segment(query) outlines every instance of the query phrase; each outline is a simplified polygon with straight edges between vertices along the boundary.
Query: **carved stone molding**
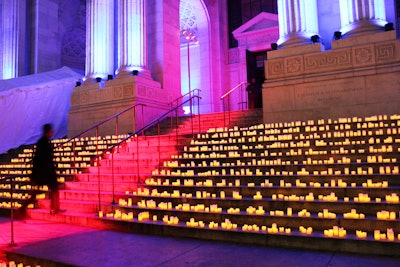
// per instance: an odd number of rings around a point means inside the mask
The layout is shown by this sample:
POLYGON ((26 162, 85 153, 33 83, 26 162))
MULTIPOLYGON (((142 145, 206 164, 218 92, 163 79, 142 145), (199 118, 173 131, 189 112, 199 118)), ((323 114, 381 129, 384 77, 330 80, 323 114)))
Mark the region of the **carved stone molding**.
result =
POLYGON ((387 42, 356 46, 316 53, 303 54, 295 56, 285 57, 266 60, 266 75, 267 81, 274 80, 281 80, 289 77, 293 78, 297 77, 301 78, 310 75, 324 75, 337 72, 352 71, 356 71, 360 68, 373 68, 377 65, 392 64, 400 61, 399 51, 400 49, 400 44, 398 40, 393 40, 387 42))

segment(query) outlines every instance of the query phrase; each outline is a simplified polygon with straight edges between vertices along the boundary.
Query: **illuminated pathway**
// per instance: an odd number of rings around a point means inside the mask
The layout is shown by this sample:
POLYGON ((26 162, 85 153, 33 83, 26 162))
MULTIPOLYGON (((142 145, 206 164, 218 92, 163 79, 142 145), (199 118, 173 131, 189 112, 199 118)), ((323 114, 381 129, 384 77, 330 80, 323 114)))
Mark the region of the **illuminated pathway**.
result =
MULTIPOLYGON (((18 254, 26 255, 26 258, 39 258, 47 260, 29 262, 34 264, 39 263, 43 266, 137 266, 242 266, 305 266, 309 267, 316 266, 382 266, 389 267, 400 266, 400 258, 371 257, 364 255, 341 254, 329 252, 316 252, 240 245, 185 239, 170 238, 115 232, 33 220, 15 222, 16 234, 15 241, 18 245, 14 250, 14 257, 18 254), (65 265, 59 264, 64 261, 65 265)), ((0 217, 0 249, 5 250, 10 240, 10 224, 8 218, 0 217)), ((22 258, 12 258, 22 263, 22 258)), ((4 259, 0 252, 0 262, 4 259)))

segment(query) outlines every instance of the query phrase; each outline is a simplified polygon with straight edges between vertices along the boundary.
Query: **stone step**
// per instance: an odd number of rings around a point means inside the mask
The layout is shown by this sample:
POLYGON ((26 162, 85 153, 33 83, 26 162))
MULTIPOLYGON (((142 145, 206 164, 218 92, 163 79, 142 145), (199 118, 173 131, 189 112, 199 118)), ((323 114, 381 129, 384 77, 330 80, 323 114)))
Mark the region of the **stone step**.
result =
POLYGON ((233 186, 216 186, 215 184, 212 186, 184 186, 182 181, 182 186, 171 185, 172 180, 168 186, 162 185, 155 185, 147 186, 144 184, 142 185, 147 187, 151 190, 155 189, 159 192, 163 192, 165 191, 171 193, 177 189, 181 193, 192 194, 194 198, 197 192, 207 192, 219 196, 222 191, 224 192, 226 197, 232 197, 233 192, 237 192, 245 198, 251 198, 259 192, 264 198, 270 198, 275 195, 281 194, 287 196, 295 195, 298 196, 306 196, 312 192, 315 200, 318 200, 318 196, 321 195, 326 196, 332 193, 341 200, 348 196, 351 200, 355 197, 357 197, 361 194, 367 194, 373 202, 377 198, 381 198, 382 202, 386 201, 384 197, 393 193, 400 195, 400 186, 392 186, 385 188, 370 188, 358 186, 359 187, 308 187, 298 187, 294 186, 288 187, 274 186, 270 187, 254 186, 250 186, 245 185, 239 186, 231 185, 233 186))
POLYGON ((362 224, 359 224, 359 219, 346 219, 341 215, 337 215, 337 217, 329 219, 325 218, 320 218, 315 214, 313 214, 309 217, 298 217, 296 212, 293 216, 280 216, 260 215, 252 215, 248 214, 244 211, 239 214, 229 214, 225 211, 221 213, 206 212, 200 211, 185 211, 173 209, 174 210, 164 210, 157 208, 143 208, 136 206, 130 207, 120 207, 118 209, 125 213, 133 212, 134 217, 137 217, 140 212, 149 212, 150 217, 152 220, 154 214, 160 221, 166 214, 168 217, 173 216, 177 216, 180 221, 188 221, 192 218, 196 221, 202 221, 207 225, 211 222, 217 222, 219 225, 227 219, 234 223, 242 226, 246 224, 251 225, 255 224, 259 226, 265 225, 270 227, 274 222, 279 226, 288 227, 292 229, 298 229, 299 226, 312 227, 314 231, 322 232, 326 229, 331 229, 335 226, 341 226, 349 232, 354 232, 358 230, 364 231, 369 233, 369 235, 373 235, 375 229, 385 232, 388 228, 392 228, 397 233, 400 229, 400 224, 396 221, 391 221, 377 220, 376 217, 368 216, 364 219, 362 224))
POLYGON ((234 231, 209 229, 208 225, 204 228, 197 227, 193 228, 186 227, 186 223, 181 221, 176 225, 170 225, 157 221, 144 221, 140 222, 136 219, 132 221, 113 220, 105 218, 99 219, 97 215, 75 212, 65 211, 67 212, 51 215, 48 210, 40 209, 28 210, 28 215, 33 219, 65 223, 84 226, 88 226, 92 228, 104 229, 145 234, 201 239, 228 242, 235 242, 245 244, 302 249, 321 250, 351 253, 360 253, 376 255, 395 256, 400 256, 399 242, 376 242, 370 237, 364 240, 358 239, 350 232, 346 238, 325 238, 321 232, 314 231, 311 235, 302 234, 294 228, 290 234, 268 234, 264 232, 246 232, 238 229, 234 231))
MULTIPOLYGON (((97 191, 98 189, 98 183, 96 182, 66 182, 65 185, 65 189, 68 190, 76 190, 93 191, 97 191)), ((136 190, 138 185, 134 183, 130 182, 115 182, 114 185, 114 190, 122 192, 127 191, 131 191, 136 190)), ((102 182, 101 181, 100 186, 101 191, 106 191, 110 192, 113 190, 113 186, 112 182, 102 182)))
MULTIPOLYGON (((98 201, 94 201, 72 200, 67 200, 61 199, 60 202, 60 209, 69 212, 75 212, 89 214, 97 214, 99 207, 98 201)), ((51 201, 47 199, 43 200, 39 200, 38 203, 38 208, 41 209, 46 210, 49 212, 51 208, 51 201)), ((101 209, 105 211, 112 212, 111 202, 103 201, 101 204, 101 209)))
POLYGON ((247 232, 240 230, 235 230, 231 231, 210 229, 206 226, 205 228, 193 227, 195 228, 186 227, 185 222, 180 222, 176 225, 168 225, 159 221, 155 222, 150 221, 140 222, 136 220, 132 222, 117 220, 119 221, 104 218, 103 220, 113 224, 119 230, 129 229, 129 231, 144 234, 153 234, 167 236, 193 238, 218 241, 243 243, 248 244, 266 246, 318 250, 333 251, 351 253, 360 253, 377 255, 396 256, 400 255, 399 242, 376 242, 370 237, 365 240, 357 239, 354 234, 350 234, 345 238, 325 238, 321 232, 314 232, 310 235, 305 235, 294 229, 290 234, 268 234, 264 232, 254 233, 256 232, 247 232))
MULTIPOLYGON (((101 166, 100 171, 103 174, 110 174, 114 171, 115 174, 133 173, 137 173, 138 171, 138 166, 134 166, 138 164, 131 164, 133 165, 121 166, 113 166, 115 167, 107 166, 101 166)), ((139 165, 140 167, 140 172, 150 173, 157 168, 157 164, 152 164, 154 165, 139 165)), ((97 175, 97 167, 90 167, 88 173, 97 175)))
MULTIPOLYGON (((123 153, 119 153, 114 155, 114 162, 128 160, 132 160, 137 161, 136 152, 137 151, 130 153, 125 152, 123 153)), ((143 161, 144 162, 148 161, 152 161, 159 158, 158 151, 154 151, 156 152, 148 153, 139 153, 139 161, 143 161)), ((168 153, 164 153, 166 152, 161 153, 161 159, 165 160, 170 159, 170 155, 174 154, 178 154, 177 150, 172 151, 174 152, 168 153)), ((100 160, 100 162, 104 161, 107 162, 111 162, 112 160, 112 156, 108 156, 104 159, 100 160)), ((133 163, 131 162, 126 162, 129 163, 133 163)))
MULTIPOLYGON (((114 181, 117 182, 129 182, 136 183, 140 181, 144 181, 147 178, 151 177, 151 173, 145 173, 147 172, 139 173, 135 172, 137 173, 116 174, 114 176, 114 181)), ((78 181, 85 182, 97 182, 99 178, 101 182, 108 182, 112 181, 113 178, 111 174, 106 174, 100 173, 100 176, 97 175, 97 173, 83 173, 81 174, 77 174, 76 177, 78 181)))
MULTIPOLYGON (((60 190, 59 194, 60 196, 60 200, 69 200, 88 201, 92 201, 94 202, 99 200, 100 197, 100 201, 108 203, 112 203, 113 199, 113 195, 112 192, 106 191, 101 191, 99 196, 98 192, 94 191, 74 190, 60 190)), ((116 191, 114 194, 114 200, 118 201, 118 199, 123 198, 126 196, 125 192, 120 192, 116 191)))
MULTIPOLYGON (((163 155, 159 161, 158 156, 157 154, 157 157, 153 158, 145 158, 133 159, 131 156, 128 160, 128 156, 126 159, 114 159, 113 163, 112 159, 102 160, 100 162, 100 166, 103 167, 109 167, 113 165, 116 167, 135 166, 139 165, 140 166, 157 166, 160 164, 160 160, 163 161, 166 159, 170 159, 170 157, 166 157, 163 155)), ((92 166, 92 168, 98 168, 93 166, 92 166)))
POLYGON ((87 213, 68 211, 68 210, 62 213, 50 214, 49 210, 45 209, 29 209, 27 213, 31 219, 56 222, 76 225, 87 226, 94 228, 101 228, 105 225, 102 221, 97 219, 97 213, 87 213))
POLYGON ((209 179, 213 180, 213 184, 215 185, 225 179, 227 185, 231 184, 234 185, 236 180, 240 180, 240 185, 248 185, 249 183, 253 183, 259 186, 267 180, 275 186, 280 185, 280 181, 282 180, 286 183, 291 183, 294 187, 297 179, 309 186, 311 182, 315 183, 319 182, 322 188, 326 182, 329 186, 331 184, 331 180, 335 180, 337 185, 338 180, 342 180, 342 182, 346 182, 348 187, 350 187, 352 183, 356 183, 357 186, 361 186, 363 183, 367 183, 370 179, 373 183, 384 182, 388 182, 389 186, 400 186, 399 176, 390 174, 382 175, 374 174, 376 175, 342 175, 338 176, 332 175, 306 175, 302 176, 298 175, 291 176, 283 175, 263 175, 257 176, 235 175, 218 175, 210 176, 212 175, 204 176, 198 175, 183 177, 181 176, 153 175, 154 180, 160 179, 164 182, 167 178, 170 182, 180 180, 183 185, 184 179, 192 179, 194 182, 205 181, 209 179))
MULTIPOLYGON (((246 211, 249 206, 256 207, 262 206, 266 212, 278 210, 287 212, 286 211, 289 206, 296 213, 305 209, 310 213, 317 214, 325 209, 337 214, 341 214, 349 212, 353 209, 356 209, 357 213, 361 213, 372 216, 376 216, 377 212, 384 210, 393 211, 397 213, 400 209, 400 203, 388 203, 384 202, 378 203, 374 201, 364 203, 351 201, 347 202, 341 201, 334 202, 321 200, 309 201, 283 200, 274 200, 271 198, 264 198, 260 200, 255 200, 251 198, 234 199, 231 197, 226 197, 223 199, 218 197, 214 198, 197 198, 194 196, 191 198, 181 198, 149 196, 134 196, 130 195, 129 198, 131 198, 133 203, 137 203, 141 201, 154 200, 158 204, 162 202, 171 202, 174 208, 180 204, 187 203, 192 206, 203 205, 206 207, 216 204, 225 211, 231 208, 238 208, 242 211, 246 211)), ((396 218, 400 216, 400 214, 397 214, 396 218)), ((128 197, 123 198, 127 199, 128 197)))

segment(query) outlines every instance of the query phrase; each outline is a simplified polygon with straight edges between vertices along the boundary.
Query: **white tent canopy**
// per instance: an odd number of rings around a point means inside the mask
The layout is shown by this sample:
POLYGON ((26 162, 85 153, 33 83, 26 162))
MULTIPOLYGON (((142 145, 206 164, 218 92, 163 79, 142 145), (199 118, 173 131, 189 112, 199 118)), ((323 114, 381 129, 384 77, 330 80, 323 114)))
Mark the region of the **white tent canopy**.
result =
POLYGON ((70 106, 70 97, 76 82, 82 76, 67 67, 64 67, 57 70, 6 80, 0 80, 0 153, 24 144, 32 144, 36 142, 42 134, 42 128, 44 124, 51 123, 54 127, 55 138, 59 138, 67 135, 67 125, 68 113, 70 106))

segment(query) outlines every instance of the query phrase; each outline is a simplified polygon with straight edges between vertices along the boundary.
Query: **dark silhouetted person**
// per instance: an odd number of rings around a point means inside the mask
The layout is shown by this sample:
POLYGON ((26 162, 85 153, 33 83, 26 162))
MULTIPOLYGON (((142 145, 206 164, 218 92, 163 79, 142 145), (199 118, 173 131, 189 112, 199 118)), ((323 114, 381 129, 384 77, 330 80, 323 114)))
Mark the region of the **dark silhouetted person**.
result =
POLYGON ((260 95, 260 91, 259 87, 256 82, 256 79, 252 77, 251 82, 246 88, 247 93, 248 91, 248 109, 252 109, 257 108, 258 98, 259 100, 260 95))
POLYGON ((35 189, 32 193, 31 197, 25 202, 23 204, 16 214, 16 217, 19 218, 25 217, 26 213, 26 209, 28 205, 34 203, 36 199, 36 195, 38 194, 38 187, 40 186, 47 185, 50 190, 51 205, 51 209, 50 213, 56 213, 60 211, 59 198, 59 192, 56 171, 55 165, 53 161, 53 146, 51 142, 51 139, 53 135, 53 129, 51 124, 45 124, 43 127, 43 135, 36 144, 35 154, 33 158, 32 167, 31 181, 35 189))

